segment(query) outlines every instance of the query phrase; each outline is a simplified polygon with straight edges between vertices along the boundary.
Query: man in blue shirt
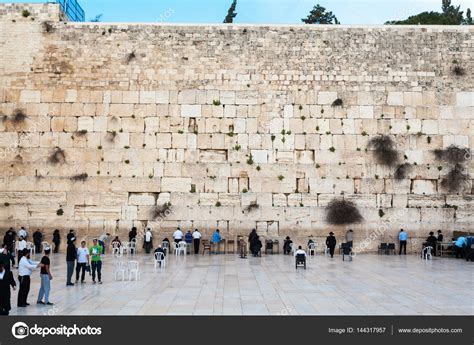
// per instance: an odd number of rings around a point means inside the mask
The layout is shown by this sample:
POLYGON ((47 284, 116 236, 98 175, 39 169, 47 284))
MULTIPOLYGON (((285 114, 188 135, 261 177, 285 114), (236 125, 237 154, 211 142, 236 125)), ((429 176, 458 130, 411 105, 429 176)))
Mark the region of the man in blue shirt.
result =
POLYGON ((399 255, 403 254, 402 253, 402 249, 403 247, 404 255, 406 255, 406 248, 408 236, 406 232, 402 229, 401 228, 399 235, 399 255))
POLYGON ((214 246, 214 248, 218 248, 216 251, 217 252, 219 252, 219 248, 219 244, 221 240, 221 236, 218 228, 213 234, 212 237, 212 242, 214 246))
POLYGON ((467 242, 465 237, 461 236, 455 241, 455 252, 456 258, 463 258, 464 254, 464 247, 468 246, 467 245, 467 242))

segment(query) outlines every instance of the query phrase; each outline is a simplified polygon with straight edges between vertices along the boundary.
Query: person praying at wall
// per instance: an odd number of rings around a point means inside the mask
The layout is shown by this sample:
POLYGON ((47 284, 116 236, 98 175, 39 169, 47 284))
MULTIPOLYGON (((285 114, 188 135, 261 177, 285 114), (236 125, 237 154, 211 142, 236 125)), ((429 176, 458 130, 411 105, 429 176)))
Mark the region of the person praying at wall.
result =
POLYGON ((337 242, 333 232, 330 232, 328 237, 326 239, 326 245, 328 249, 329 247, 329 251, 331 258, 333 258, 336 245, 337 242))

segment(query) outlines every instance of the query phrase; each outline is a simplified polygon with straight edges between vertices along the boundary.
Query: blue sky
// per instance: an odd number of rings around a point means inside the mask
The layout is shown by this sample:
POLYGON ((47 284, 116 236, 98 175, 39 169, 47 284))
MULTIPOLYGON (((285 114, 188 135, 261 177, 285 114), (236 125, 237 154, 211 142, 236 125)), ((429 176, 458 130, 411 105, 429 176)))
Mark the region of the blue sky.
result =
MULTIPOLYGON (((313 6, 318 3, 335 13, 342 24, 383 24, 386 20, 397 19, 404 19, 410 15, 425 11, 440 11, 441 0, 326 0, 238 0, 236 23, 301 23, 301 18, 305 17, 313 6)), ((87 21, 99 14, 103 14, 102 22, 156 22, 179 23, 221 23, 232 0, 93 0, 78 0, 86 12, 87 21)), ((472 0, 453 0, 453 4, 461 6, 463 10, 470 6, 474 8, 472 0)), ((6 0, 0 0, 0 2, 13 2, 6 0)), ((34 2, 47 2, 45 1, 30 1, 34 2)))

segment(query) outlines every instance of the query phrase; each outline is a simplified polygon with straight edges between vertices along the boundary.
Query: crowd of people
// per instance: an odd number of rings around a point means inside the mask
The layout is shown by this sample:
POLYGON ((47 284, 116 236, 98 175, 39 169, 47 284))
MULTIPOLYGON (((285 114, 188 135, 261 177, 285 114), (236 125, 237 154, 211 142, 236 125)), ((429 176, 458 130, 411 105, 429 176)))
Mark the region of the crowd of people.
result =
MULTIPOLYGON (((61 243, 61 234, 59 230, 54 230, 52 238, 53 248, 46 242, 43 233, 37 229, 32 235, 35 253, 44 253, 38 262, 31 259, 32 248, 27 248, 27 242, 30 236, 26 228, 21 227, 17 234, 12 227, 6 231, 0 253, 0 315, 8 315, 11 308, 11 289, 15 290, 19 286, 18 290, 17 306, 22 309, 30 305, 27 300, 30 289, 32 272, 39 269, 40 283, 37 300, 37 305, 54 305, 49 299, 51 288, 52 275, 50 253, 58 253, 61 243), (14 268, 18 268, 18 286, 12 272, 14 268)), ((66 265, 67 269, 66 280, 67 287, 85 283, 86 273, 91 276, 93 284, 102 284, 102 261, 107 247, 106 243, 112 235, 106 233, 93 239, 88 248, 86 240, 81 241, 79 247, 76 247, 76 235, 74 230, 70 230, 66 236, 66 265), (75 273, 75 282, 72 281, 75 273)), ((177 245, 184 241, 188 253, 194 248, 194 254, 199 254, 203 234, 197 229, 185 233, 178 227, 172 234, 173 242, 177 245)), ((143 247, 146 253, 161 253, 164 258, 171 247, 170 241, 166 236, 154 250, 152 229, 149 227, 145 229, 143 240, 143 247)), ((252 229, 246 243, 241 236, 239 242, 239 252, 247 252, 247 244, 250 252, 255 257, 260 257, 263 245, 256 229, 252 229)), ((457 239, 453 238, 451 242, 451 248, 457 258, 474 256, 474 250, 469 250, 472 243, 472 237, 459 236, 457 239)), ((431 231, 422 247, 430 247, 431 253, 436 256, 438 244, 444 243, 444 237, 440 229, 436 235, 431 231)), ((297 250, 290 237, 286 236, 282 246, 284 255, 292 254, 306 257, 307 253, 300 244, 297 250)), ((333 259, 337 242, 335 235, 331 230, 325 240, 326 252, 333 259)), ((400 229, 398 237, 399 243, 399 255, 406 255, 406 249, 409 236, 405 229, 400 229)), ((349 228, 344 237, 344 245, 352 249, 354 239, 353 230, 349 228)), ((219 229, 215 229, 209 242, 214 245, 219 245, 223 239, 219 229)), ((137 228, 133 226, 128 235, 129 242, 137 241, 138 233, 137 228)), ((120 248, 123 244, 117 235, 111 241, 111 246, 120 248)), ((307 249, 315 248, 316 244, 314 238, 310 236, 307 243, 307 249)), ((308 250, 309 255, 313 255, 314 251, 308 250)), ((131 253, 135 253, 136 249, 134 246, 131 253)))

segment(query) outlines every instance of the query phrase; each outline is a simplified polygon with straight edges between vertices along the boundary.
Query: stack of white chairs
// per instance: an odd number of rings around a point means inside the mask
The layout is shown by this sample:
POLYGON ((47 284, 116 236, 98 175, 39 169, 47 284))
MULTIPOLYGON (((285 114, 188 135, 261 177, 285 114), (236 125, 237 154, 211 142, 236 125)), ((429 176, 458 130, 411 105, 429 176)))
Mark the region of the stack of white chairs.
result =
POLYGON ((158 265, 162 268, 164 268, 166 264, 166 256, 161 252, 158 252, 154 253, 154 257, 155 261, 154 264, 155 270, 158 265))

